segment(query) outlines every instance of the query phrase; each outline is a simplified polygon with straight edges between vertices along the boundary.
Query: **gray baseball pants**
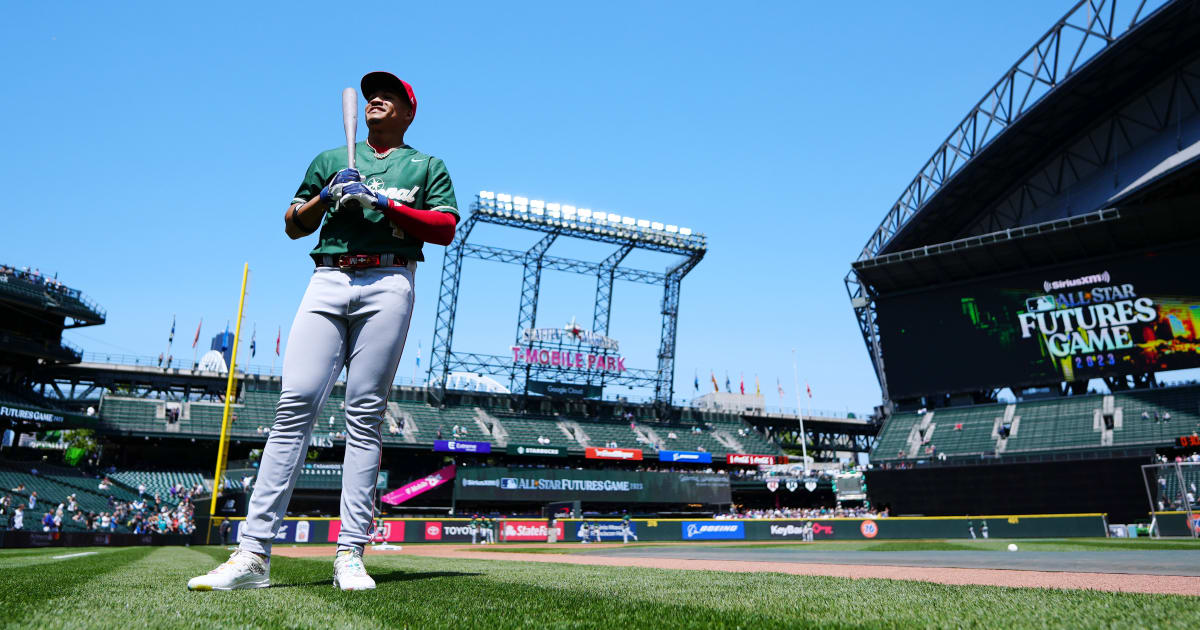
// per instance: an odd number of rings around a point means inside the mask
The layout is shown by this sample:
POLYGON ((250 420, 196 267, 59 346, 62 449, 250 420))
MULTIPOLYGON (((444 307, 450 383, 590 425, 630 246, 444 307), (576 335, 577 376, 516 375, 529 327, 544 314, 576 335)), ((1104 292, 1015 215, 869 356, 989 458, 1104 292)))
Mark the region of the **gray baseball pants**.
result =
POLYGON ((317 417, 342 369, 346 367, 345 431, 346 439, 338 548, 362 548, 368 541, 374 518, 374 497, 382 450, 381 424, 390 389, 406 339, 414 302, 415 261, 404 267, 379 267, 355 270, 319 267, 315 270, 291 328, 283 364, 282 390, 276 417, 263 452, 240 543, 242 550, 269 555, 309 448, 310 435, 317 417))

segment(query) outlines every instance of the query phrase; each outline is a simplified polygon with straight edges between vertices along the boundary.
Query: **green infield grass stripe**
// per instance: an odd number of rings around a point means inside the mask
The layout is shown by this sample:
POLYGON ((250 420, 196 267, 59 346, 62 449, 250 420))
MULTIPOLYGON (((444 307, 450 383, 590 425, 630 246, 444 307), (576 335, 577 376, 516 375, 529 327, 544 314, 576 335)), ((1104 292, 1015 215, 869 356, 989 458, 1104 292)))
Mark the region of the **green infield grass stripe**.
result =
POLYGON ((37 606, 37 610, 20 618, 18 626, 42 628, 128 628, 132 627, 193 629, 200 628, 310 628, 314 630, 330 630, 336 628, 369 628, 377 630, 381 627, 376 617, 331 609, 322 595, 332 591, 332 559, 322 562, 281 559, 272 562, 272 588, 221 592, 193 592, 186 589, 187 579, 208 572, 231 553, 223 547, 201 548, 162 547, 157 549, 99 580, 91 580, 56 593, 57 597, 37 606))
POLYGON ((0 609, 3 613, 4 622, 25 625, 25 620, 45 607, 43 603, 66 594, 77 591, 92 583, 105 581, 109 575, 127 570, 128 566, 152 553, 153 549, 144 547, 122 548, 116 551, 66 560, 52 560, 50 556, 62 553, 64 548, 43 549, 45 562, 7 568, 0 572, 0 609))

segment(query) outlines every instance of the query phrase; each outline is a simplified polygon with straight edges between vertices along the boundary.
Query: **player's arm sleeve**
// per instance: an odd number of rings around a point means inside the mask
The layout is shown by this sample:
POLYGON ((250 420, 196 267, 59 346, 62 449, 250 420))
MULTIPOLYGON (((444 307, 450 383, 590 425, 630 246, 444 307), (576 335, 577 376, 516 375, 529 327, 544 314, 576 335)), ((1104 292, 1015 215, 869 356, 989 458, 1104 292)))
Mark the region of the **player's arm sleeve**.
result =
POLYGON ((326 169, 321 156, 317 156, 310 164, 302 182, 296 192, 293 199, 289 205, 293 205, 298 203, 303 204, 318 196, 321 190, 325 185, 330 176, 325 174, 326 169))
POLYGON ((460 217, 452 181, 443 161, 437 158, 431 158, 427 178, 427 191, 426 200, 427 210, 451 213, 457 221, 460 217))

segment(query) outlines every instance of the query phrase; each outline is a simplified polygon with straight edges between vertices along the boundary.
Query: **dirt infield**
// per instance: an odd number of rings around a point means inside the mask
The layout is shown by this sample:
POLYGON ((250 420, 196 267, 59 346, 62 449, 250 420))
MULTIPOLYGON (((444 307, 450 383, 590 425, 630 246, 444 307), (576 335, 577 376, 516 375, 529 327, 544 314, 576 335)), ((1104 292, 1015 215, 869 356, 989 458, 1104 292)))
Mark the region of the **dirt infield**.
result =
MULTIPOLYGON (((467 559, 654 568, 661 569, 742 572, 768 572, 802 575, 923 581, 951 585, 984 585, 1029 588, 1085 589, 1102 591, 1200 595, 1200 577, 1114 573, 1097 573, 934 567, 830 564, 728 560, 703 560, 655 557, 649 553, 645 556, 606 557, 593 555, 488 551, 469 545, 410 545, 398 551, 376 551, 372 553, 467 559)), ((274 553, 286 557, 331 557, 334 553, 334 545, 313 545, 300 547, 276 547, 274 553)), ((544 544, 506 545, 510 549, 559 548, 544 544)), ((590 549, 621 548, 621 544, 596 544, 590 549)))

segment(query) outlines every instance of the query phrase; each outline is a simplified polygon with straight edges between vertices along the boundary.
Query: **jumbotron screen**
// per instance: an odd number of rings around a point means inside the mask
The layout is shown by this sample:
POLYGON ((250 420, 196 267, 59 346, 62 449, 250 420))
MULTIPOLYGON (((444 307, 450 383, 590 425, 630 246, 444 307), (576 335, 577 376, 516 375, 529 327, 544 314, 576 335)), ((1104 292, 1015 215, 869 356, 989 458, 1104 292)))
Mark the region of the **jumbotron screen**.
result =
POLYGON ((728 475, 708 473, 683 473, 613 470, 540 469, 489 467, 459 469, 456 480, 455 499, 462 501, 556 501, 575 500, 617 503, 682 503, 727 504, 732 500, 728 475))
POLYGON ((1200 367, 1200 276, 1197 272, 1200 248, 1193 244, 1183 247, 1079 263, 947 287, 878 297, 877 312, 889 392, 892 398, 1087 379, 1118 374, 1200 367))

